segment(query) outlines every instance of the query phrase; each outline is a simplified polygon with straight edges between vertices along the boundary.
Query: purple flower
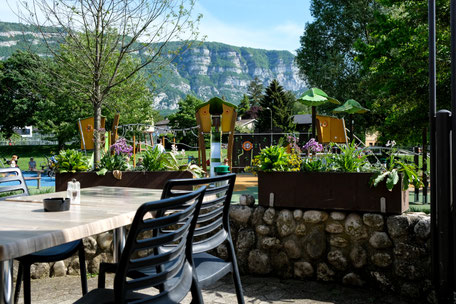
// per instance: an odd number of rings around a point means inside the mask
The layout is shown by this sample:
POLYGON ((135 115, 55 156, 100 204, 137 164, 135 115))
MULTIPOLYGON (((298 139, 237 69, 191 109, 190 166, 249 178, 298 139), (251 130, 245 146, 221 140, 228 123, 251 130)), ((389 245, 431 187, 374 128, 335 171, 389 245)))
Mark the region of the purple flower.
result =
POLYGON ((308 150, 310 152, 322 152, 323 150, 323 148, 322 144, 318 143, 314 138, 311 138, 303 147, 304 150, 308 150))
POLYGON ((126 155, 131 156, 133 151, 133 147, 130 145, 128 145, 125 138, 120 138, 112 145, 111 145, 110 149, 113 150, 116 155, 126 155))

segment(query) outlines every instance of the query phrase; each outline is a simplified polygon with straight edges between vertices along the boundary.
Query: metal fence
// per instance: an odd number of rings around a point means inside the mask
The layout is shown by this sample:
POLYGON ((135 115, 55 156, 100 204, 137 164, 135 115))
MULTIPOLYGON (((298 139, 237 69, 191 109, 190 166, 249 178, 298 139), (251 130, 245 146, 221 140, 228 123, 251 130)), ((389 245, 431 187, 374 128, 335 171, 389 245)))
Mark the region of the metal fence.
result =
MULTIPOLYGON (((237 173, 243 171, 246 166, 250 166, 253 158, 260 153, 261 149, 272 144, 277 144, 281 138, 291 135, 291 133, 235 133, 234 136, 233 152, 232 165, 232 171, 237 173)), ((310 138, 310 133, 293 133, 299 139, 299 143, 302 147, 310 138)))

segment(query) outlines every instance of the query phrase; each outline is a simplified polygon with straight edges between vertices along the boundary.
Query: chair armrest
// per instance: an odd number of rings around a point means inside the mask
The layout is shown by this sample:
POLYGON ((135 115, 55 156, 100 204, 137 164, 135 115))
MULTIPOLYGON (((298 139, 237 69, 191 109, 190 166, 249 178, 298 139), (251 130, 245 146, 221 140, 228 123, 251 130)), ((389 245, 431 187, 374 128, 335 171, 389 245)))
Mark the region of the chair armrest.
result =
POLYGON ((117 263, 110 263, 102 262, 99 267, 98 286, 98 288, 105 288, 106 277, 106 273, 115 273, 117 269, 118 265, 117 263))

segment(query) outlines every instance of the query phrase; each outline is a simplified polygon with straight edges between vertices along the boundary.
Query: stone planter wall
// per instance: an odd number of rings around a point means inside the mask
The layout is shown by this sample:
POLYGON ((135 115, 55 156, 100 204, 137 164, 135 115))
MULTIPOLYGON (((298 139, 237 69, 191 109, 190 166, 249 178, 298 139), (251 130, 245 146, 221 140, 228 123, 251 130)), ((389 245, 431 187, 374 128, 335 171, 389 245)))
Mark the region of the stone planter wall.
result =
POLYGON ((334 281, 349 285, 360 286, 367 285, 388 292, 394 292, 410 298, 426 299, 430 302, 434 302, 434 293, 431 286, 430 233, 430 217, 422 213, 413 213, 391 216, 369 213, 327 212, 312 210, 277 210, 272 208, 240 206, 233 206, 231 214, 232 224, 232 234, 234 238, 241 272, 262 275, 268 275, 289 278, 324 281, 334 281))
MULTIPOLYGON (((425 299, 429 302, 435 301, 430 279, 430 217, 422 213, 411 213, 393 216, 369 213, 327 212, 312 210, 276 210, 271 208, 242 206, 233 206, 231 212, 232 233, 236 248, 240 268, 242 273, 321 281, 334 281, 353 286, 368 286, 404 295, 409 298, 425 299)), ((112 261, 112 234, 105 233, 84 239, 89 273, 97 273, 100 261, 112 261)), ((59 276, 75 274, 79 273, 78 257, 76 256, 71 259, 51 264, 40 264, 32 267, 32 277, 59 276)), ((217 251, 220 256, 226 256, 227 251, 223 244, 217 251)))

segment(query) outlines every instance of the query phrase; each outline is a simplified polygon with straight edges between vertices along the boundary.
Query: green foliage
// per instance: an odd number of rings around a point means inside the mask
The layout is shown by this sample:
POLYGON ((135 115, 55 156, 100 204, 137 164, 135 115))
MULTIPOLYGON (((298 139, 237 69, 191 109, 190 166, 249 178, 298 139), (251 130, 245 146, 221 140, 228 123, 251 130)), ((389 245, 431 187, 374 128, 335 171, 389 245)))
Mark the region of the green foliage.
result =
POLYGON ((386 184, 387 188, 391 191, 395 185, 399 182, 401 175, 402 179, 403 190, 407 190, 410 184, 417 188, 424 186, 418 174, 416 166, 413 164, 409 164, 400 159, 397 154, 397 150, 394 148, 388 151, 389 154, 387 160, 386 166, 381 166, 378 168, 379 172, 375 175, 371 181, 372 186, 377 186, 378 184, 386 179, 386 184))
MULTIPOLYGON (((301 75, 310 87, 318 87, 324 90, 329 96, 333 96, 341 100, 345 100, 359 95, 362 91, 358 86, 361 76, 359 72, 359 66, 354 60, 357 54, 353 44, 358 40, 365 41, 370 40, 368 25, 373 21, 375 8, 379 6, 375 0, 356 0, 350 1, 328 0, 312 0, 311 5, 311 13, 314 18, 312 22, 306 24, 304 32, 300 39, 301 46, 297 51, 296 61, 300 70, 301 75)), ((364 101, 362 97, 359 101, 364 101)))
POLYGON ((173 171, 187 171, 191 172, 194 176, 198 178, 204 176, 205 172, 197 165, 188 163, 184 164, 180 164, 176 158, 173 153, 165 152, 161 152, 157 149, 151 148, 149 146, 143 154, 143 162, 141 166, 136 169, 142 171, 166 171, 164 170, 173 171))
POLYGON ((333 154, 331 161, 331 166, 335 171, 346 172, 365 172, 369 164, 367 160, 367 156, 362 149, 357 148, 353 141, 350 145, 335 145, 342 151, 338 154, 333 154))
POLYGON ((164 171, 171 168, 171 162, 169 158, 169 154, 164 152, 161 152, 159 149, 155 148, 148 147, 143 153, 143 164, 142 166, 144 171, 164 171))
POLYGON ((121 171, 125 171, 129 168, 128 161, 124 155, 120 154, 116 154, 112 155, 109 153, 105 153, 101 159, 99 169, 104 171, 101 172, 118 170, 121 171))
POLYGON ((312 158, 308 157, 303 159, 301 167, 301 171, 306 172, 321 172, 328 171, 328 168, 327 163, 325 158, 312 158))
POLYGON ((353 143, 347 146, 336 145, 341 150, 339 154, 318 154, 311 157, 306 157, 302 159, 297 153, 286 153, 286 148, 279 145, 268 147, 261 150, 260 154, 256 156, 252 162, 252 166, 245 168, 246 172, 286 172, 291 171, 314 172, 345 172, 350 173, 369 172, 374 174, 370 182, 371 185, 376 186, 385 180, 387 189, 392 190, 402 177, 403 190, 406 190, 411 183, 416 187, 421 187, 422 183, 418 175, 417 170, 413 164, 409 164, 405 162, 396 155, 396 150, 393 150, 389 156, 387 165, 383 166, 379 164, 371 165, 367 160, 367 155, 364 150, 359 148, 353 143))
MULTIPOLYGON (((191 95, 187 95, 185 99, 180 100, 178 104, 178 111, 168 117, 171 128, 176 129, 189 128, 197 126, 195 112, 196 114, 196 108, 204 102, 191 95)), ((191 146, 197 146, 197 137, 189 131, 184 135, 181 131, 176 136, 177 142, 184 143, 191 146)))
POLYGON ((10 137, 13 133, 13 128, 21 128, 27 125, 31 125, 35 122, 33 116, 38 107, 43 100, 39 89, 34 86, 31 80, 37 80, 38 82, 43 79, 43 75, 40 71, 42 66, 42 60, 36 55, 26 52, 18 51, 0 65, 0 106, 2 110, 2 114, 0 118, 1 131, 6 138, 10 137))
MULTIPOLYGON (((312 22, 306 24, 304 32, 300 39, 301 46, 297 51, 296 61, 299 68, 301 77, 305 80, 309 87, 317 87, 323 89, 328 95, 344 101, 350 98, 356 99, 368 108, 372 109, 371 102, 377 97, 366 89, 367 84, 361 84, 366 75, 361 71, 361 65, 356 59, 359 53, 355 46, 356 42, 368 42, 372 40, 370 27, 380 6, 377 0, 356 0, 350 1, 328 0, 311 0, 311 13, 314 18, 312 22)), ((363 133, 368 128, 373 129, 384 121, 374 112, 367 115, 357 115, 353 116, 355 132, 363 133)), ((318 113, 330 114, 335 105, 328 103, 318 108, 318 113)))
MULTIPOLYGON (((421 142, 421 131, 428 126, 428 43, 428 2, 424 0, 412 1, 399 1, 381 0, 382 9, 377 11, 375 20, 369 27, 371 39, 356 44, 359 54, 357 59, 361 64, 365 79, 360 84, 375 97, 371 101, 372 105, 367 105, 378 118, 375 126, 382 134, 383 139, 394 138, 400 143, 413 145, 421 142)), ((439 98, 439 108, 449 107, 450 103, 450 40, 449 17, 445 12, 449 12, 449 0, 437 0, 436 5, 442 13, 437 14, 436 25, 438 29, 436 33, 437 91, 439 98)))
POLYGON ((250 108, 250 101, 248 96, 244 94, 238 106, 237 111, 238 116, 243 116, 250 108))
POLYGON ((292 93, 284 91, 284 90, 277 80, 273 80, 267 88, 265 94, 260 101, 260 105, 262 109, 258 114, 258 119, 256 123, 256 128, 260 130, 260 132, 269 132, 271 128, 271 114, 272 116, 272 126, 282 129, 282 132, 292 132, 295 126, 292 114, 293 105, 296 100, 292 93), (270 108, 273 112, 267 109, 265 108, 270 108))
POLYGON ((279 171, 277 172, 299 171, 301 163, 300 159, 297 155, 293 155, 286 152, 286 148, 279 145, 267 147, 261 150, 260 154, 256 156, 252 164, 252 168, 249 170, 256 172, 260 171, 267 172, 272 172, 279 171))
POLYGON ((255 77, 250 83, 247 89, 248 93, 248 97, 250 105, 251 106, 259 106, 261 102, 261 100, 263 96, 263 92, 264 88, 262 83, 261 82, 258 77, 255 77))
POLYGON ((69 172, 73 173, 78 172, 86 172, 89 168, 88 161, 84 155, 80 152, 76 150, 69 149, 63 150, 59 152, 59 153, 56 157, 57 162, 56 166, 56 170, 61 173, 69 172))

